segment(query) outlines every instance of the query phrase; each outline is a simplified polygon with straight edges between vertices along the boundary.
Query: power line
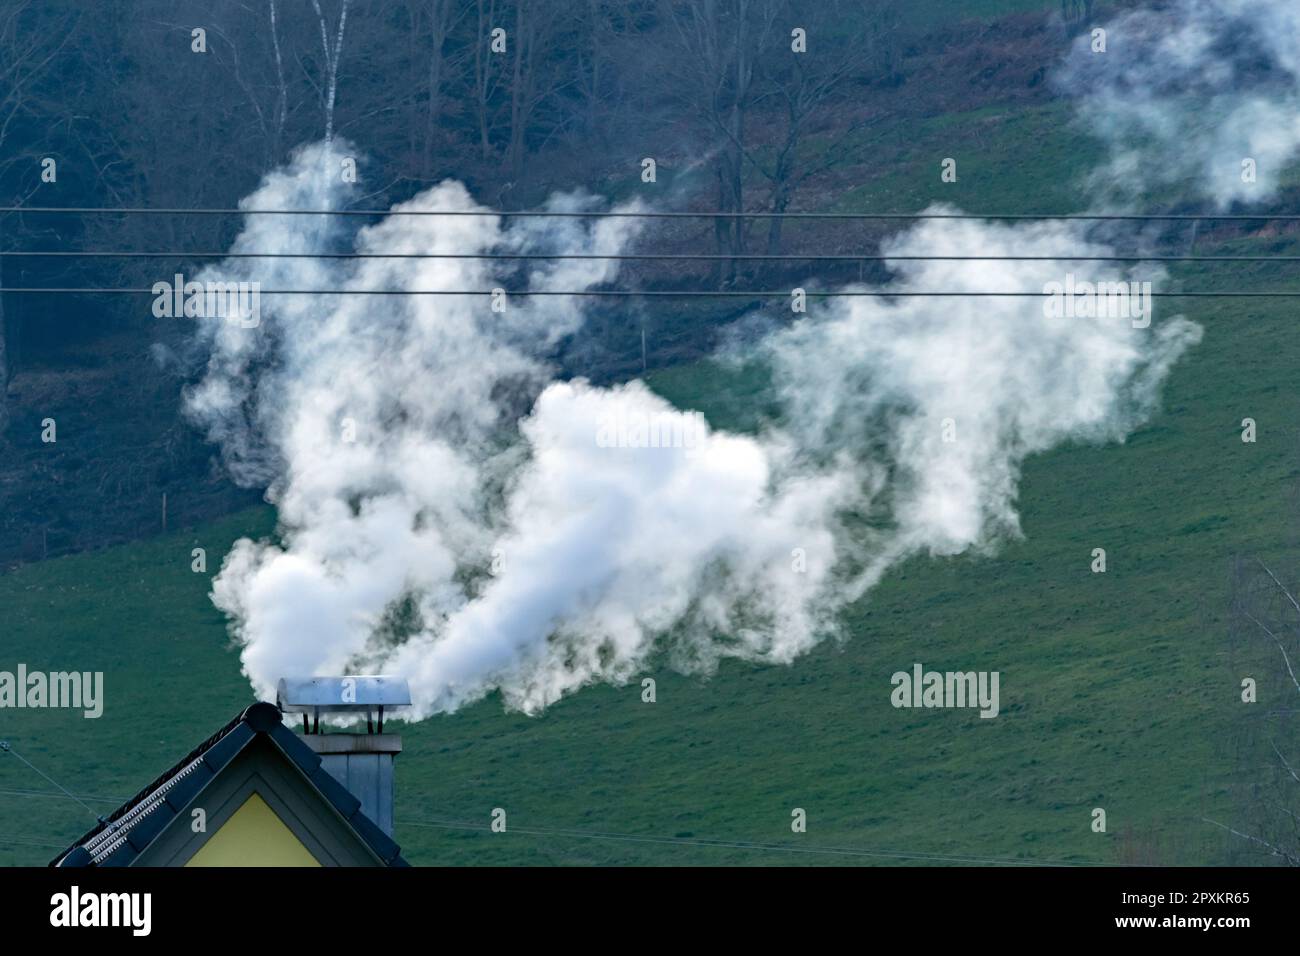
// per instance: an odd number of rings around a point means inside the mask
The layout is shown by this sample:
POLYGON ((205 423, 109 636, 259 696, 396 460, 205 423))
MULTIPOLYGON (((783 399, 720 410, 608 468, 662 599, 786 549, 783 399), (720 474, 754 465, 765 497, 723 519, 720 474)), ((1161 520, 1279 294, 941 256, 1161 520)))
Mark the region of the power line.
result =
POLYGON ((189 208, 171 207, 65 207, 0 206, 0 213, 70 214, 81 215, 326 215, 372 217, 404 216, 533 218, 749 219, 906 221, 929 220, 1067 221, 1300 221, 1300 214, 1261 213, 1257 214, 1089 213, 942 213, 936 212, 902 213, 836 212, 626 211, 489 210, 356 209, 189 208))
MULTIPOLYGON (((796 847, 747 841, 634 835, 558 828, 526 827, 510 825, 506 832, 545 836, 556 836, 609 841, 691 846, 833 856, 986 865, 1011 865, 1037 867, 1056 866, 1123 867, 1128 865, 1097 862, 1080 862, 931 854, 900 851, 826 846, 796 847)), ((421 821, 397 820, 399 825, 427 828, 491 831, 490 825, 450 821, 421 821)))
POLYGON ((962 255, 804 254, 795 253, 765 254, 740 253, 724 254, 626 253, 621 254, 577 253, 398 253, 354 252, 223 252, 179 251, 38 250, 0 250, 0 257, 21 258, 261 259, 351 259, 478 260, 600 260, 618 261, 639 260, 677 261, 836 261, 847 262, 870 261, 988 261, 1133 262, 1148 261, 1171 262, 1298 262, 1300 256, 1288 255, 1076 255, 962 255))
POLYGON ((60 799, 84 800, 96 802, 122 804, 129 798, 120 798, 90 795, 86 794, 73 794, 39 790, 4 788, 0 788, 0 795, 60 799))
POLYGON ((91 807, 78 797, 73 794, 48 775, 36 767, 14 750, 7 741, 0 741, 0 752, 10 753, 28 767, 68 797, 74 800, 94 816, 100 817, 91 807))
MULTIPOLYGON (((790 298, 792 290, 506 290, 483 289, 477 290, 325 289, 257 289, 257 295, 320 295, 417 296, 520 296, 637 298, 790 298)), ((1046 291, 928 291, 850 290, 818 291, 806 290, 804 294, 809 298, 1041 298, 1058 294, 1046 291)), ((160 295, 155 290, 143 288, 82 287, 4 287, 0 292, 7 294, 47 294, 160 295)), ((1294 291, 1197 291, 1187 292, 1151 291, 1150 298, 1300 298, 1300 290, 1294 291)), ((223 293, 213 291, 214 295, 233 294, 236 289, 228 289, 223 293)), ((1086 294, 1076 291, 1075 297, 1086 294)))

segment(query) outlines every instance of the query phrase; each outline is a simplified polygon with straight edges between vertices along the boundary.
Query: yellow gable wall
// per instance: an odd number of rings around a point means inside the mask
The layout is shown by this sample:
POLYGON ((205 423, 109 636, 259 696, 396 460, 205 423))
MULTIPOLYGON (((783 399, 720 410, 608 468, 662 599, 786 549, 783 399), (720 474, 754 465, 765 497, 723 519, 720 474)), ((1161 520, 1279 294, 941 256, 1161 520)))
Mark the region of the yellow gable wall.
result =
POLYGON ((260 795, 254 792, 245 802, 207 841, 185 865, 199 867, 242 866, 314 867, 322 865, 282 821, 260 795))

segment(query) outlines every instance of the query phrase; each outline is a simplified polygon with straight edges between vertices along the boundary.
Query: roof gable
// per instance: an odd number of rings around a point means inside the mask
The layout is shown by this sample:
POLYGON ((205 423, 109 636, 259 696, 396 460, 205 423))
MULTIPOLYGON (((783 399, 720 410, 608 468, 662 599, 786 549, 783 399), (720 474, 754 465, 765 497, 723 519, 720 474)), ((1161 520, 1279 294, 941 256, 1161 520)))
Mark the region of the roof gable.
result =
POLYGON ((360 802, 321 767, 321 758, 282 724, 280 710, 267 702, 252 705, 52 861, 51 866, 175 865, 186 860, 222 826, 223 817, 213 818, 207 833, 192 833, 190 809, 202 806, 206 813, 213 812, 206 804, 224 807, 224 816, 233 815, 251 792, 259 793, 288 827, 322 859, 338 864, 404 866, 399 847, 360 810, 360 802), (163 860, 163 845, 186 845, 163 860), (348 850, 349 841, 361 850, 348 850))

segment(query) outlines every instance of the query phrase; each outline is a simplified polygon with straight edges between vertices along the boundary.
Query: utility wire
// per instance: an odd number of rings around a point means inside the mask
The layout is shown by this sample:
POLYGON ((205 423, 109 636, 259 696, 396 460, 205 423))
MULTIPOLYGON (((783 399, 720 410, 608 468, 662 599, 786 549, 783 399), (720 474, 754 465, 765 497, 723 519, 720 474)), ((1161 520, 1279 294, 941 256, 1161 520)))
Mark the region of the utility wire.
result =
POLYGON ((92 215, 327 215, 373 217, 403 216, 490 217, 697 219, 866 220, 892 221, 939 220, 1053 221, 1060 220, 1112 221, 1300 221, 1300 214, 1187 214, 1048 213, 1044 214, 960 213, 773 212, 767 211, 740 212, 720 211, 576 211, 530 210, 318 209, 136 207, 66 207, 0 206, 0 213, 26 213, 92 215))
POLYGON ((81 799, 69 791, 48 775, 32 764, 15 750, 11 746, 8 741, 0 741, 0 752, 10 753, 33 771, 55 787, 66 796, 76 801, 89 812, 99 820, 99 814, 81 799))
POLYGON ((60 799, 85 800, 94 802, 124 804, 128 798, 124 797, 111 797, 82 794, 69 794, 38 790, 5 788, 0 788, 0 795, 60 799))
POLYGON ((1292 255, 1182 255, 986 255, 794 254, 693 254, 647 253, 606 254, 590 253, 439 253, 311 252, 202 252, 198 251, 0 250, 0 257, 25 258, 262 259, 357 259, 506 260, 592 260, 725 261, 734 260, 757 261, 990 261, 1133 262, 1148 261, 1171 262, 1298 262, 1300 256, 1292 255))
MULTIPOLYGON (((615 298, 789 298, 792 290, 510 290, 502 289, 500 293, 508 296, 602 297, 615 298)), ((1045 291, 929 291, 851 290, 820 291, 806 290, 807 298, 1039 298, 1059 294, 1045 291)), ((498 294, 498 290, 306 289, 257 289, 258 295, 358 295, 381 296, 490 296, 498 294)), ((152 289, 99 287, 4 287, 0 292, 7 294, 53 294, 160 295, 152 289)), ((1248 292, 1242 291, 1200 291, 1184 292, 1154 291, 1149 294, 1151 298, 1300 298, 1300 290, 1248 292)), ((231 294, 237 290, 229 289, 223 294, 231 294)), ((1073 297, 1085 295, 1077 290, 1073 297)))

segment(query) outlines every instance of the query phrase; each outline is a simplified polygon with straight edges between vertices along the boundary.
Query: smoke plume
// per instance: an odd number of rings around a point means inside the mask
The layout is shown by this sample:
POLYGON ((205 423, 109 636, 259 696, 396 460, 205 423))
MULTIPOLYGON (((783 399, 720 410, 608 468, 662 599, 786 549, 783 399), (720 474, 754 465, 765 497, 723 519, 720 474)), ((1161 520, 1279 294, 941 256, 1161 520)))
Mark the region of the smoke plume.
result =
MULTIPOLYGON (((718 432, 693 411, 676 409, 639 381, 608 388, 557 379, 547 357, 559 339, 580 330, 586 305, 580 297, 515 297, 495 313, 484 296, 266 296, 258 329, 214 318, 203 325, 210 356, 206 375, 187 395, 187 410, 221 446, 234 476, 266 487, 280 517, 276 540, 237 542, 214 585, 213 601, 230 616, 247 676, 264 697, 280 676, 365 671, 398 673, 412 682, 416 717, 453 710, 497 690, 508 706, 533 713, 591 681, 629 681, 656 655, 682 671, 708 673, 725 657, 785 664, 835 632, 838 612, 907 555, 989 549, 1018 530, 1014 504, 1023 458, 1065 440, 1118 440, 1153 407, 1164 373, 1200 331, 1182 318, 1139 330, 1127 319, 1048 319, 1039 299, 901 298, 908 291, 1036 291, 1068 271, 1067 255, 1106 253, 1076 223, 1005 226, 974 222, 922 224, 892 241, 890 254, 1059 254, 1063 261, 1026 264, 898 261, 889 288, 813 306, 813 314, 753 345, 748 359, 768 368, 782 416, 749 435, 718 432)), ((508 227, 495 217, 392 216, 354 233, 328 218, 251 215, 235 250, 483 253, 495 251, 619 252, 637 235, 635 219, 546 219, 508 227)), ((281 259, 224 263, 223 280, 259 278, 267 288, 473 291, 520 283, 533 290, 577 291, 615 278, 610 260, 559 260, 506 280, 501 263, 480 259, 281 259)), ((310 146, 245 201, 252 208, 330 208, 340 204, 329 147, 310 146)), ((446 181, 397 209, 476 211, 463 186, 446 181)), ((564 195, 553 207, 585 210, 591 200, 564 195)))
POLYGON ((1106 143, 1110 160, 1091 177, 1095 192, 1115 202, 1131 201, 1151 191, 1175 185, 1183 192, 1190 186, 1223 209, 1235 202, 1264 201, 1275 194, 1284 171, 1300 149, 1300 5, 1291 0, 1176 0, 1133 10, 1104 25, 1106 51, 1095 51, 1092 34, 1080 36, 1057 78, 1062 89, 1080 97, 1077 126, 1106 143), (1254 161, 1253 173, 1242 168, 1245 160, 1254 161))

